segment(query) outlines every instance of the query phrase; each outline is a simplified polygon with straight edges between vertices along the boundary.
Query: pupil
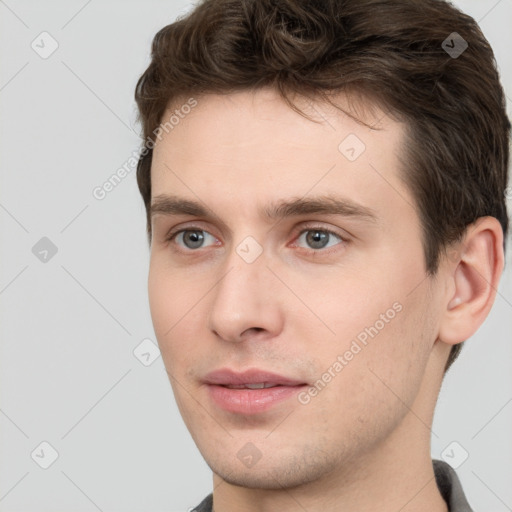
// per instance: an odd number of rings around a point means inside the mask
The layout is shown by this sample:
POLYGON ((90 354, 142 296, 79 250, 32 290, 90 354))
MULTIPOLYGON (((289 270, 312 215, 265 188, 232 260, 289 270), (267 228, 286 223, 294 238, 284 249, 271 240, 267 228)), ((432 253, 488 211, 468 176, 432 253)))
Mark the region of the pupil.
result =
POLYGON ((196 248, 201 246, 205 236, 198 231, 191 231, 186 233, 185 232, 184 238, 185 244, 190 248, 196 248))
POLYGON ((312 245, 315 248, 320 248, 324 247, 327 243, 329 234, 319 231, 312 231, 308 233, 307 238, 308 244, 312 245))

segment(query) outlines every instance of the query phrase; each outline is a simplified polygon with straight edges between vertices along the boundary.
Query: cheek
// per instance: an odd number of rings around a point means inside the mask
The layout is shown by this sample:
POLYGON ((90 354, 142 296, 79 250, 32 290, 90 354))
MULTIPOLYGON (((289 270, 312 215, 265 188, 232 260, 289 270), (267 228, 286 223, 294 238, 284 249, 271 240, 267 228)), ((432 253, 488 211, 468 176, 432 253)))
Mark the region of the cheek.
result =
MULTIPOLYGON (((357 322, 350 324, 350 328, 354 334, 338 335, 335 346, 324 345, 322 353, 315 351, 315 365, 318 369, 317 378, 322 380, 322 374, 330 372, 335 375, 325 387, 311 401, 311 408, 325 420, 316 426, 326 437, 338 430, 341 441, 346 440, 345 450, 350 451, 350 443, 366 445, 392 431, 413 406, 420 388, 430 349, 428 335, 422 335, 428 331, 423 308, 415 302, 402 299, 402 309, 384 326, 377 322, 381 313, 386 313, 387 308, 374 308, 360 314, 357 322)), ((342 334, 344 326, 341 320, 336 328, 342 334)), ((345 316, 346 325, 351 321, 345 316)))
POLYGON ((186 312, 190 310, 188 294, 188 290, 183 288, 177 280, 177 274, 159 266, 152 258, 148 281, 148 293, 150 310, 153 326, 162 358, 173 392, 177 405, 186 424, 189 420, 187 409, 184 405, 187 397, 183 395, 182 385, 186 385, 186 377, 182 373, 188 366, 187 358, 191 358, 191 350, 182 350, 184 345, 190 345, 193 336, 185 331, 187 327, 189 318, 186 312))
POLYGON ((341 357, 342 371, 339 365, 331 371, 344 377, 346 384, 339 384, 342 388, 349 382, 354 392, 393 399, 393 395, 386 385, 408 401, 412 399, 418 387, 434 341, 433 321, 426 288, 428 284, 421 266, 421 259, 410 261, 404 260, 388 266, 383 259, 363 272, 345 274, 342 279, 324 280, 322 293, 309 294, 309 305, 316 310, 335 335, 324 339, 315 349, 315 365, 319 374, 327 371, 341 357))
POLYGON ((148 292, 149 304, 156 335, 163 339, 169 337, 189 312, 200 300, 205 291, 199 284, 196 277, 186 269, 181 269, 171 265, 167 258, 164 250, 155 250, 151 255, 148 280, 148 292))
MULTIPOLYGON (((212 285, 192 271, 173 268, 168 265, 162 255, 152 255, 148 280, 148 294, 150 311, 154 330, 167 373, 181 381, 191 378, 185 373, 200 360, 205 357, 204 351, 206 310, 208 302, 206 295, 212 285)), ((175 391, 179 394, 180 390, 175 382, 171 382, 175 391)))
POLYGON ((187 313, 198 300, 192 296, 190 287, 184 287, 177 272, 167 268, 156 257, 152 256, 148 280, 148 294, 150 311, 154 330, 167 369, 169 370, 168 363, 176 364, 175 352, 174 347, 175 341, 180 339, 187 340, 182 331, 187 324, 187 313))
POLYGON ((172 292, 175 288, 169 273, 163 271, 154 261, 154 257, 152 257, 149 274, 148 283, 148 291, 149 305, 154 329, 159 342, 163 341, 167 331, 172 327, 176 320, 176 298, 172 292))

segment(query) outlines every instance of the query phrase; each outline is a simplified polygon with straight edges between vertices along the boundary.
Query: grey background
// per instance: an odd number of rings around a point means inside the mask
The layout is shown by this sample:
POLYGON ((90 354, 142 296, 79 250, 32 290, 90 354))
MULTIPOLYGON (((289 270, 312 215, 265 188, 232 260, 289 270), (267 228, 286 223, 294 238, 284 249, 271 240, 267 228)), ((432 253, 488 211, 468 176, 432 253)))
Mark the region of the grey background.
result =
MULTIPOLYGON (((149 313, 146 289, 149 255, 145 234, 145 213, 136 185, 134 168, 102 201, 93 197, 93 189, 101 185, 140 148, 133 93, 136 81, 149 62, 149 48, 154 33, 192 5, 185 1, 43 1, 0 0, 0 151, 1 161, 0 220, 2 232, 0 276, 1 335, 0 374, 0 511, 182 511, 194 506, 212 489, 211 472, 197 450, 179 415, 156 343, 149 313), (45 30, 60 46, 45 60, 31 46, 33 40, 47 51, 52 41, 38 36, 45 30), (48 248, 46 236, 58 250, 43 263, 34 253, 48 248), (39 465, 51 462, 51 450, 41 442, 48 442, 59 456, 46 470, 39 465), (150 355, 136 357, 138 345, 148 339, 139 351, 150 355)), ((477 334, 468 343, 444 382, 433 427, 432 456, 438 459, 443 452, 460 461, 467 451, 468 457, 457 470, 471 505, 477 510, 503 512, 512 510, 512 320, 511 252, 492 313, 477 334)), ((512 46, 512 0, 491 1, 467 0, 454 3, 477 19, 495 51, 512 114, 512 64, 509 51, 512 46)))

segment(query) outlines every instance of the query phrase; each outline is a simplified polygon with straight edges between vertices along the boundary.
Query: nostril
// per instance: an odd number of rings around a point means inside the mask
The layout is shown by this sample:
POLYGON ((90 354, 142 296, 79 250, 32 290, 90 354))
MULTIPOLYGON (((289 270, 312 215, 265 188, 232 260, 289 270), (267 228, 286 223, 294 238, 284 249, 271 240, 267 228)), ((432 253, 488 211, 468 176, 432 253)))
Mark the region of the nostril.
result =
POLYGON ((260 332, 265 330, 264 328, 256 327, 248 329, 248 331, 260 332))

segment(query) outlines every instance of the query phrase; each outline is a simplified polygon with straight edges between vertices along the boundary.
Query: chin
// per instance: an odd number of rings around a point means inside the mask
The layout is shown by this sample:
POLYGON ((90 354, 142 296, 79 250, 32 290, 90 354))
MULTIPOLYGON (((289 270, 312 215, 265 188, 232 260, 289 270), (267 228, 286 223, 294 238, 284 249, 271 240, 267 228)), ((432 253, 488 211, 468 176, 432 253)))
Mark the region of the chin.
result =
POLYGON ((281 490, 285 488, 290 489, 305 485, 323 477, 328 473, 335 470, 336 462, 327 458, 313 461, 305 461, 304 456, 299 457, 292 455, 287 458, 283 456, 279 459, 267 460, 263 458, 250 468, 245 467, 235 456, 233 464, 226 459, 213 461, 205 459, 212 472, 231 485, 253 489, 281 490))

